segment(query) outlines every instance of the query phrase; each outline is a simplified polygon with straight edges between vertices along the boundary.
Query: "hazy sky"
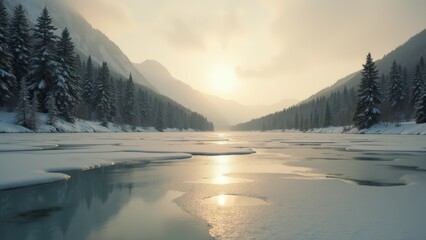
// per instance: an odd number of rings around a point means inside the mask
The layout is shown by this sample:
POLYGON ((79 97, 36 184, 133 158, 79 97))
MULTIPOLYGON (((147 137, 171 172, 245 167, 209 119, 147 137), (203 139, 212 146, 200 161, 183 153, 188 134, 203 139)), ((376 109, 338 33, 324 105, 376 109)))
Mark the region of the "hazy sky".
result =
POLYGON ((426 27, 426 1, 422 0, 178 0, 68 0, 94 27, 100 29, 122 49, 133 62, 141 62, 147 59, 154 59, 166 66, 175 77, 206 93, 210 93, 246 104, 264 104, 273 103, 285 98, 294 98, 302 100, 350 73, 360 69, 366 54, 370 51, 375 59, 379 59, 412 36, 426 27))

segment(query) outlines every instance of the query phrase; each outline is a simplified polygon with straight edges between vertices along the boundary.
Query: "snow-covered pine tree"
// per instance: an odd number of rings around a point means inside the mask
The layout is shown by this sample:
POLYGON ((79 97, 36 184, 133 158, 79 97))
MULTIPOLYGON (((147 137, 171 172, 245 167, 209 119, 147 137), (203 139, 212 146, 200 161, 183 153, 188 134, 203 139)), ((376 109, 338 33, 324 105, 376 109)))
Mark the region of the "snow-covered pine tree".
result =
POLYGON ((416 123, 426 123, 426 85, 423 89, 423 92, 416 103, 415 115, 416 119, 416 123))
POLYGON ((0 106, 2 105, 9 99, 14 95, 14 91, 16 91, 16 79, 11 70, 11 59, 12 57, 10 53, 9 44, 9 27, 7 11, 4 5, 3 0, 0 0, 0 106))
POLYGON ((140 89, 137 91, 136 98, 136 107, 137 111, 136 112, 138 120, 139 125, 143 126, 145 122, 144 114, 145 110, 144 101, 145 101, 145 97, 143 92, 142 89, 140 89))
POLYGON ((332 117, 331 110, 329 104, 328 100, 325 106, 324 113, 324 118, 323 127, 329 127, 331 125, 331 121, 332 117))
POLYGON ((29 87, 31 92, 38 96, 40 100, 42 111, 47 109, 46 103, 45 105, 47 96, 51 91, 59 76, 59 65, 57 61, 56 50, 56 42, 57 36, 53 33, 56 29, 52 24, 52 20, 46 7, 45 7, 37 20, 34 30, 33 38, 34 46, 34 50, 31 57, 30 63, 29 80, 31 81, 29 87))
POLYGON ((98 78, 96 82, 97 84, 95 87, 94 101, 96 108, 97 118, 101 121, 104 126, 107 126, 107 122, 110 121, 111 103, 110 82, 110 74, 108 66, 106 62, 103 62, 98 74, 98 78))
POLYGON ((389 75, 390 79, 388 94, 388 101, 390 106, 394 112, 396 116, 393 118, 397 120, 397 121, 401 120, 400 116, 399 116, 406 99, 404 85, 401 75, 402 74, 401 69, 401 67, 395 62, 397 61, 393 61, 389 75))
POLYGON ((378 122, 378 117, 380 116, 380 112, 378 106, 381 102, 382 95, 379 89, 377 81, 378 77, 378 72, 372 58, 370 53, 368 53, 366 58, 366 62, 367 63, 363 64, 362 77, 359 90, 358 91, 358 98, 356 103, 354 115, 353 119, 355 126, 360 129, 369 128, 374 124, 378 122))
POLYGON ((32 97, 31 111, 30 118, 30 122, 31 124, 30 129, 34 131, 37 131, 39 127, 39 119, 37 113, 39 109, 39 98, 35 92, 32 97))
POLYGON ((94 78, 95 76, 94 69, 92 61, 91 56, 89 56, 86 64, 85 69, 84 77, 82 83, 83 96, 83 100, 87 106, 87 115, 90 120, 92 117, 92 111, 96 108, 93 104, 94 94, 94 78))
POLYGON ((134 94, 135 87, 133 81, 132 74, 130 74, 129 78, 126 82, 125 87, 125 91, 123 101, 123 119, 125 123, 130 125, 134 124, 135 110, 135 92, 134 94))
POLYGON ((148 101, 148 96, 146 91, 142 91, 142 89, 139 89, 138 92, 137 97, 137 101, 139 116, 141 124, 141 126, 143 126, 147 127, 149 124, 149 117, 150 107, 148 101))
POLYGON ((411 106, 415 108, 416 108, 416 104, 419 100, 422 95, 423 91, 424 83, 423 75, 420 64, 419 63, 416 67, 415 73, 412 80, 411 97, 411 106))
POLYGON ((59 116, 72 123, 75 119, 76 114, 81 98, 80 94, 81 90, 79 73, 77 71, 77 61, 74 49, 74 45, 72 42, 68 29, 66 27, 62 32, 61 36, 57 44, 57 60, 60 72, 55 80, 53 91, 59 116))
POLYGON ((47 120, 47 124, 52 125, 50 126, 55 126, 55 125, 57 121, 58 111, 57 111, 55 95, 51 93, 50 93, 47 98, 47 109, 48 113, 47 120))
POLYGON ((118 110, 118 106, 117 93, 115 86, 114 80, 111 78, 110 77, 109 85, 110 91, 109 89, 110 95, 110 113, 109 117, 113 123, 118 123, 119 119, 119 114, 117 114, 118 110))
POLYGON ((25 77, 21 79, 20 90, 18 98, 18 104, 16 110, 16 123, 27 128, 31 128, 32 125, 31 120, 32 120, 31 115, 32 107, 30 103, 28 87, 26 83, 26 81, 25 77))
POLYGON ((30 58, 31 45, 31 41, 29 33, 29 27, 27 18, 26 18, 24 9, 22 5, 18 4, 14 9, 13 16, 11 20, 10 29, 10 49, 12 57, 11 64, 12 72, 15 76, 17 81, 18 87, 20 89, 20 85, 23 80, 28 74, 30 58))

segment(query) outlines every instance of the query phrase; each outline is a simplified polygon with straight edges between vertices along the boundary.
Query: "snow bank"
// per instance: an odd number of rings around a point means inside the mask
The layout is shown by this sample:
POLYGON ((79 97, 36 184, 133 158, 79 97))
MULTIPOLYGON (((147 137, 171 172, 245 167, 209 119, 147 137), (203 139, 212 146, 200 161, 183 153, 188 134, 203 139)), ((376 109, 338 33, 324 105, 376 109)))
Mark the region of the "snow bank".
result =
MULTIPOLYGON (((76 123, 70 123, 59 118, 55 126, 55 127, 47 124, 47 114, 40 113, 38 114, 40 122, 37 132, 44 133, 58 132, 67 133, 79 133, 108 132, 124 132, 123 127, 116 125, 112 123, 108 123, 108 127, 104 127, 98 122, 88 121, 80 119, 76 119, 76 123)), ((28 133, 33 131, 29 129, 19 125, 15 123, 15 117, 16 113, 12 112, 7 112, 0 108, 0 133, 28 133)), ((125 125, 126 132, 159 132, 153 127, 140 127, 132 128, 125 125)), ((168 128, 163 130, 166 132, 195 132, 195 129, 186 129, 182 130, 175 128, 168 128)))
MULTIPOLYGON (((374 125, 368 129, 364 129, 360 130, 352 126, 344 126, 334 127, 318 128, 312 129, 305 131, 308 133, 317 133, 340 134, 344 133, 351 134, 384 134, 407 135, 426 135, 426 124, 417 124, 414 122, 403 122, 401 123, 380 123, 374 125)), ((295 133, 300 131, 292 129, 290 130, 284 130, 284 132, 295 133)))

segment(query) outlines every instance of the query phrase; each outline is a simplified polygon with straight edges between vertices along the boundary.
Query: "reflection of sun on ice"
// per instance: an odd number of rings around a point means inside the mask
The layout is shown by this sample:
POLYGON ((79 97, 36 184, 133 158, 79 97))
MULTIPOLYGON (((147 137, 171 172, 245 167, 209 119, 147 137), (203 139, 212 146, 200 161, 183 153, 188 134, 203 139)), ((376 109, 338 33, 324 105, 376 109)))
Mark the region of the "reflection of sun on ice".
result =
POLYGON ((228 177, 224 176, 224 174, 229 173, 231 169, 230 170, 229 159, 231 157, 227 156, 216 156, 212 157, 215 162, 214 174, 213 181, 214 184, 220 184, 218 185, 228 184, 230 183, 230 179, 228 177))
POLYGON ((226 204, 227 196, 223 194, 217 196, 217 201, 218 205, 223 206, 227 205, 226 204))
POLYGON ((212 67, 208 75, 208 79, 209 85, 212 90, 217 93, 224 94, 229 93, 235 89, 237 85, 235 72, 232 66, 224 64, 219 64, 212 67))

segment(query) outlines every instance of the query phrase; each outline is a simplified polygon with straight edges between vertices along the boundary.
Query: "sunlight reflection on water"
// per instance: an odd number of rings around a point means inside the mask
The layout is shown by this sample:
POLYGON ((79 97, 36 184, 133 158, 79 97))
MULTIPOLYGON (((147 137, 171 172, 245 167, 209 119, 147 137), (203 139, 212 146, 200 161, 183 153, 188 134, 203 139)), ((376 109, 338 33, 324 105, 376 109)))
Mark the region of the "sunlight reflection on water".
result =
POLYGON ((204 199, 204 202, 208 204, 218 205, 222 207, 227 207, 246 206, 250 206, 263 205, 267 204, 267 202, 259 198, 248 197, 244 196, 234 195, 221 194, 216 196, 215 196, 204 199))

